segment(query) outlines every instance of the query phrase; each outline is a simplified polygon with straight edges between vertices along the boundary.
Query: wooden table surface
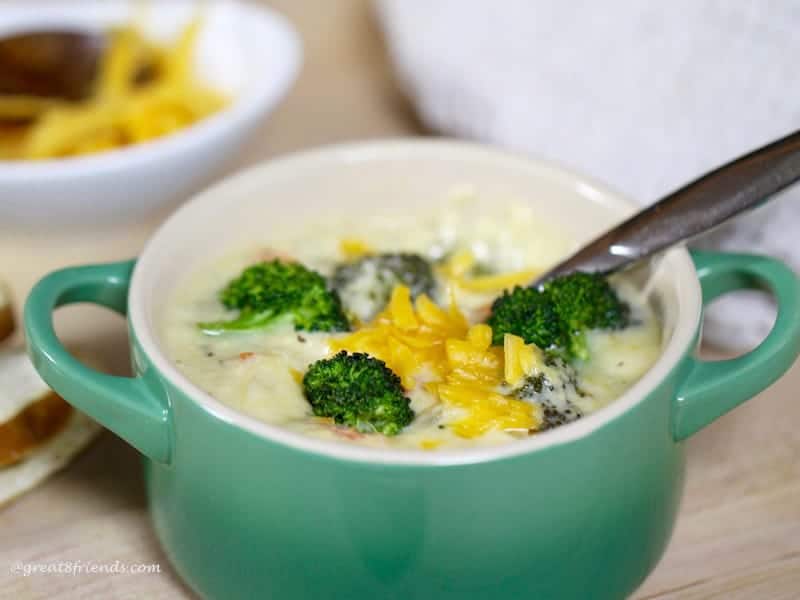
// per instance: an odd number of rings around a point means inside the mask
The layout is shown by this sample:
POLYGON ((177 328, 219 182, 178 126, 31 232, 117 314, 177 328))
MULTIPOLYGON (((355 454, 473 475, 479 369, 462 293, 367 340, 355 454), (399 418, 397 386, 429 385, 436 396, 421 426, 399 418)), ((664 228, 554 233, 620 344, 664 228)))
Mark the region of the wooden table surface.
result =
MULTIPOLYGON (((800 404, 795 398, 800 382, 798 365, 777 385, 688 441, 689 468, 686 492, 676 531, 665 557, 634 597, 640 599, 708 599, 786 600, 800 598, 800 404)), ((131 448, 107 431, 65 471, 0 511, 0 598, 185 598, 193 596, 172 571, 150 528, 138 456, 131 448), (70 575, 39 574, 26 577, 9 572, 12 564, 73 561, 114 563, 159 563, 159 574, 121 575, 70 575)), ((305 63, 298 83, 284 103, 237 162, 237 166, 249 165, 274 155, 336 141, 423 133, 409 106, 393 84, 385 53, 365 0, 314 1, 282 0, 271 3, 293 21, 305 43, 305 63)), ((134 256, 163 214, 146 223, 89 234, 66 232, 44 235, 0 231, 0 273, 9 278, 18 298, 22 298, 37 278, 54 267, 134 256)), ((112 372, 125 373, 127 361, 124 321, 97 308, 66 308, 57 318, 58 331, 71 345, 103 353, 112 372)))

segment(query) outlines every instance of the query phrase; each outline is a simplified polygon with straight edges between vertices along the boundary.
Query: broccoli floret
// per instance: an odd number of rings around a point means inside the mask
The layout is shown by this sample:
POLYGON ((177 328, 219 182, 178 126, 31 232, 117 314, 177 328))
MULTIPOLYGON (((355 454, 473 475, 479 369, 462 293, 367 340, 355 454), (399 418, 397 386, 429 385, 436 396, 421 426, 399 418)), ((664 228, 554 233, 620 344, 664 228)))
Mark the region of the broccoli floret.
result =
POLYGON ((336 268, 331 279, 333 287, 338 291, 347 310, 363 322, 370 321, 385 307, 395 286, 401 284, 409 287, 412 298, 425 294, 433 297, 437 286, 433 270, 429 261, 420 255, 411 253, 386 253, 364 257, 356 261, 342 264, 336 268))
POLYGON ((577 374, 574 368, 561 359, 550 355, 544 368, 529 375, 515 391, 513 395, 519 399, 540 405, 542 409, 543 420, 540 430, 550 429, 581 418, 583 414, 581 408, 570 400, 577 395, 583 395, 577 384, 577 374))
POLYGON ((628 325, 630 309, 628 305, 621 301, 604 276, 580 272, 575 272, 548 282, 542 288, 543 292, 551 298, 561 319, 565 322, 570 336, 570 355, 584 359, 588 357, 586 345, 585 332, 592 329, 621 329, 628 325))
POLYGON ((492 330, 494 345, 502 345, 505 334, 513 334, 523 338, 526 343, 532 343, 545 350, 567 348, 568 336, 564 322, 560 319, 555 306, 549 296, 533 288, 525 288, 516 286, 510 294, 507 290, 493 302, 490 316, 487 321, 492 330))
POLYGON ((533 343, 555 355, 584 359, 588 358, 585 334, 590 329, 619 329, 629 325, 629 306, 621 301, 613 289, 602 275, 576 272, 553 280, 538 288, 516 288, 510 293, 506 292, 493 303, 491 315, 487 321, 493 331, 493 344, 502 345, 504 334, 509 333, 522 337, 526 343, 533 343))
POLYGON ((377 432, 388 436, 395 435, 413 420, 415 416, 403 391, 400 378, 381 361, 364 353, 349 354, 344 350, 332 357, 317 361, 310 366, 303 379, 304 392, 316 416, 331 417, 337 423, 347 425, 363 432, 377 432))
POLYGON ((290 319, 296 330, 315 331, 349 331, 349 323, 344 313, 337 292, 328 289, 324 276, 298 263, 285 263, 277 260, 249 266, 220 292, 220 301, 227 309, 240 311, 234 320, 201 323, 197 326, 207 334, 218 334, 226 331, 255 329, 265 327, 279 320, 290 319))

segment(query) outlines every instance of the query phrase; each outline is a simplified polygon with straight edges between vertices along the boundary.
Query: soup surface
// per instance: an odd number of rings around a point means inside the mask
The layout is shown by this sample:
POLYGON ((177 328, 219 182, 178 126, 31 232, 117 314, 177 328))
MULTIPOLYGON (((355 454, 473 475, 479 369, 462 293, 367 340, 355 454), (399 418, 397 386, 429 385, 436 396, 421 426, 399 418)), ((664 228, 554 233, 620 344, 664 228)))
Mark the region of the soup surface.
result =
POLYGON ((538 347, 513 334, 492 341, 492 330, 485 324, 493 302, 505 290, 528 282, 574 248, 574 244, 522 205, 498 205, 496 214, 478 212, 466 202, 450 204, 430 215, 353 220, 313 225, 295 235, 265 238, 264 243, 238 248, 191 273, 178 284, 162 314, 161 333, 170 358, 189 380, 223 403, 256 418, 309 436, 377 447, 430 450, 507 443, 585 417, 612 402, 649 369, 661 350, 661 327, 651 307, 642 300, 636 285, 622 277, 611 280, 612 287, 629 311, 626 327, 585 331, 582 354, 569 356, 538 347), (238 314, 222 305, 219 292, 248 266, 274 260, 298 262, 326 277, 330 286, 336 286, 352 330, 327 332, 297 330, 291 321, 280 320, 262 328, 209 333, 197 324, 232 319, 238 314), (354 428, 314 414, 304 389, 303 377, 311 364, 342 351, 366 353, 381 360, 399 376, 414 417, 397 435, 383 435, 362 424, 354 428), (367 258, 389 254, 417 254, 428 262, 436 285, 421 291, 397 282, 375 293, 375 281, 381 277, 367 258), (358 277, 348 277, 354 264, 360 269, 358 277))

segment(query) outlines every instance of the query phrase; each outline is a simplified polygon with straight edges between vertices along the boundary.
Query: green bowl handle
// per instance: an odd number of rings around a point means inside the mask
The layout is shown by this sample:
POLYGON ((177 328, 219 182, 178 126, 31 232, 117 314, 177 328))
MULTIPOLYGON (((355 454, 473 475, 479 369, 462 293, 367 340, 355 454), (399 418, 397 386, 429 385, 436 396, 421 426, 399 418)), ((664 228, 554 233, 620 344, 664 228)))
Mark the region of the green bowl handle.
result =
POLYGON ((46 382, 69 402, 127 441, 150 459, 164 463, 169 462, 171 449, 171 424, 167 400, 148 387, 143 379, 112 376, 98 372, 84 365, 70 354, 58 339, 53 327, 52 312, 59 306, 81 302, 88 302, 108 307, 123 315, 127 313, 128 291, 135 260, 109 264, 68 268, 49 274, 32 289, 25 306, 24 322, 29 353, 35 367, 46 382))
POLYGON ((694 359, 687 378, 678 390, 674 409, 673 434, 676 440, 685 439, 727 412, 765 389, 784 374, 800 353, 800 281, 791 269, 779 261, 761 256, 700 252, 692 252, 702 290, 704 306, 725 293, 743 289, 762 289, 772 294, 776 300, 778 313, 772 330, 759 346, 745 355, 729 360, 710 362, 694 359))

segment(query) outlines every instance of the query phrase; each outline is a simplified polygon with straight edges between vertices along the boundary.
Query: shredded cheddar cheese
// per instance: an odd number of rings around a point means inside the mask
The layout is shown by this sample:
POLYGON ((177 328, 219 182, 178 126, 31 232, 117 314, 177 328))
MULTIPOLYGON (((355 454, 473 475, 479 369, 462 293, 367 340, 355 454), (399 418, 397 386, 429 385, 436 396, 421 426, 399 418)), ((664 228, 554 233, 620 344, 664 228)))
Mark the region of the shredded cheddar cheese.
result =
POLYGON ((339 244, 339 250, 346 260, 354 260, 373 253, 372 248, 367 243, 360 239, 356 238, 343 238, 339 244))
POLYGON ((427 450, 433 450, 442 445, 443 441, 441 440, 431 440, 427 439, 420 442, 420 448, 427 450))
POLYGON ((184 27, 177 40, 168 46, 162 46, 147 39, 140 29, 133 24, 111 30, 107 35, 107 43, 100 57, 94 89, 90 97, 79 102, 69 102, 58 99, 41 99, 24 95, 3 94, 0 98, 0 117, 24 120, 20 126, 0 129, 0 156, 4 159, 51 159, 102 152, 141 143, 171 134, 206 118, 223 109, 229 102, 225 95, 206 85, 194 72, 194 56, 203 21, 201 14, 184 27))
POLYGON ((441 268, 444 275, 452 279, 457 279, 466 276, 474 267, 476 263, 476 259, 471 251, 463 249, 453 253, 445 262, 441 268))
POLYGON ((507 333, 504 337, 504 356, 505 360, 504 371, 505 381, 512 386, 516 386, 527 375, 536 370, 541 370, 544 364, 544 357, 540 348, 533 344, 526 345, 522 338, 507 333))
POLYGON ((421 384, 444 404, 458 409, 459 419, 449 424, 457 435, 468 438, 476 437, 492 429, 527 431, 536 429, 541 422, 541 416, 532 404, 502 395, 501 390, 509 372, 518 381, 524 373, 520 370, 535 364, 538 349, 524 344, 523 339, 510 336, 503 348, 491 346, 492 332, 488 325, 480 324, 469 327, 463 315, 452 301, 447 311, 423 294, 412 303, 409 288, 399 285, 394 289, 388 306, 373 322, 346 336, 331 342, 331 351, 365 352, 385 362, 389 368, 399 375, 405 388, 410 390, 421 384))
POLYGON ((536 427, 537 421, 533 405, 525 402, 504 396, 499 393, 489 391, 476 387, 456 385, 439 385, 438 390, 439 396, 442 401, 453 406, 465 409, 468 416, 450 425, 457 435, 468 438, 477 437, 492 429, 528 431, 536 427))
POLYGON ((457 280, 457 284, 463 289, 474 292, 480 292, 493 293, 512 288, 515 286, 528 284, 540 274, 539 270, 532 269, 515 272, 493 275, 479 276, 471 278, 461 278, 457 280))
POLYGON ((332 340, 330 345, 333 352, 341 350, 367 353, 385 362, 389 368, 399 375, 406 390, 415 387, 418 378, 440 379, 444 375, 445 359, 445 341, 450 338, 461 338, 466 334, 467 324, 462 314, 454 306, 447 312, 422 294, 416 301, 416 307, 411 301, 409 288, 398 285, 394 290, 387 308, 370 323, 345 337, 332 340))
POLYGON ((481 293, 497 293, 515 286, 527 284, 541 274, 541 269, 529 269, 515 272, 487 275, 469 276, 476 263, 476 257, 467 249, 456 251, 440 268, 440 272, 457 286, 466 291, 481 293))
POLYGON ((304 374, 300 371, 294 368, 290 369, 290 374, 293 379, 298 385, 302 385, 303 383, 304 374))
POLYGON ((447 340, 448 371, 444 382, 435 386, 437 395, 442 402, 463 409, 466 413, 465 417, 450 425, 456 434, 468 438, 479 436, 492 429, 509 431, 514 430, 527 432, 538 427, 541 417, 533 405, 504 395, 498 391, 505 378, 505 361, 516 362, 519 348, 516 344, 511 349, 491 347, 492 332, 490 327, 484 324, 472 326, 466 336, 466 340, 447 340))

